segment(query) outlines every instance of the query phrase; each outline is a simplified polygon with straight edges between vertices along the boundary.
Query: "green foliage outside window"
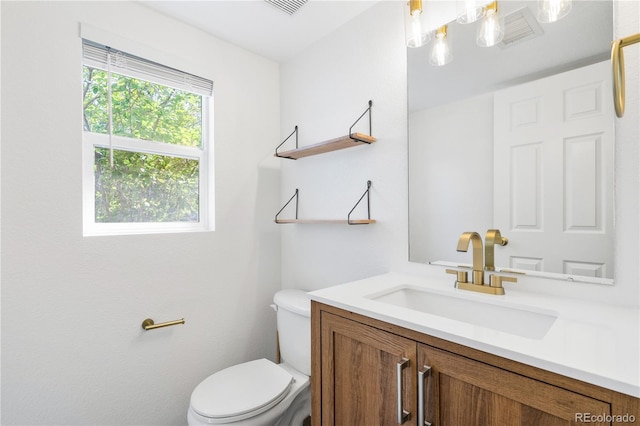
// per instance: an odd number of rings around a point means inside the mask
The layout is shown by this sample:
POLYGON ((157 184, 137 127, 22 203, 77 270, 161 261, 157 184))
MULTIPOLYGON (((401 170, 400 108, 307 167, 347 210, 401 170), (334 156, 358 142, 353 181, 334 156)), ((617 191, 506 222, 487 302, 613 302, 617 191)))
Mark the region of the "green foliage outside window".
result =
POLYGON ((95 148, 95 202, 96 222, 104 223, 169 222, 197 222, 199 218, 198 214, 199 172, 199 164, 197 160, 151 154, 114 150, 114 166, 110 167, 110 154, 108 148, 95 148))
MULTIPOLYGON (((122 150, 113 150, 113 167, 110 163, 110 153, 108 148, 96 147, 94 168, 95 178, 95 222, 100 223, 125 222, 197 222, 199 218, 199 160, 180 157, 122 150)), ((113 135, 131 138, 199 148, 202 143, 202 97, 188 92, 112 73, 112 115, 113 135)), ((83 125, 86 132, 108 134, 108 109, 107 72, 84 66, 83 85, 83 125)))

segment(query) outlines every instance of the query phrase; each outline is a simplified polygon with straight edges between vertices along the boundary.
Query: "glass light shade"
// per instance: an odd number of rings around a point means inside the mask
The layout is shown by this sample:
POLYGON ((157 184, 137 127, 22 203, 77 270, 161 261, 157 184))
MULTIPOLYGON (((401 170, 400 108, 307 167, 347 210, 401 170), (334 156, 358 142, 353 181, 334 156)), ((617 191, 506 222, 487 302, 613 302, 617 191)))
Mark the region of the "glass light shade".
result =
POLYGON ((405 34, 407 47, 412 48, 417 48, 423 46, 428 43, 430 39, 429 34, 426 28, 425 15, 423 12, 421 2, 410 1, 406 3, 406 6, 404 11, 405 21, 405 34))
POLYGON ((447 64, 452 61, 453 57, 449 39, 448 39, 446 31, 446 25, 437 30, 433 43, 430 54, 430 64, 436 66, 442 66, 447 64))
POLYGON ((485 47, 491 47, 501 42, 504 37, 504 19, 495 9, 488 9, 478 28, 476 41, 478 46, 485 47))
POLYGON ((572 0, 538 0, 537 15, 537 20, 542 23, 552 23, 566 16, 572 10, 572 0))
POLYGON ((457 16, 456 21, 462 24, 466 24, 475 22, 483 16, 485 12, 484 7, 480 5, 478 0, 457 0, 456 6, 457 12, 457 16))

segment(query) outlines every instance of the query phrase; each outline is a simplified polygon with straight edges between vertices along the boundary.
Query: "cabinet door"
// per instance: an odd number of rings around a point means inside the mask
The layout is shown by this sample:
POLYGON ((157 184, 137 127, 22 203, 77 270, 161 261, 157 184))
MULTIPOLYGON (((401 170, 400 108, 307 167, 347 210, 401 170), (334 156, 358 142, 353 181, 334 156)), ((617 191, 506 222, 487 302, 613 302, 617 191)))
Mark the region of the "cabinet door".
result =
MULTIPOLYGON (((425 345, 418 345, 418 367, 431 366, 430 374, 425 378, 425 419, 434 426, 498 426, 537 425, 550 426, 579 424, 588 417, 592 420, 598 416, 611 414, 611 408, 609 404, 495 367, 425 345)), ((589 422, 593 425, 601 425, 610 423, 589 422)))
POLYGON ((415 424, 416 405, 416 342, 411 340, 334 315, 322 311, 321 321, 322 385, 322 425, 349 426, 365 426, 407 424, 415 424), (401 404, 402 421, 398 422, 398 414, 400 398, 401 404))

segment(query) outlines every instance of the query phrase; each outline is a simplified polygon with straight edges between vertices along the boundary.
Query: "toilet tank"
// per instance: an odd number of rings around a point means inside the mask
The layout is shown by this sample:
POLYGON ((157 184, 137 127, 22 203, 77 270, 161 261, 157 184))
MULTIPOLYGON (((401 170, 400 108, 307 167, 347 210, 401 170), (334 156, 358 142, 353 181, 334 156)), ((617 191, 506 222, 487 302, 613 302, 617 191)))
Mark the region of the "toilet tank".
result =
POLYGON ((297 370, 305 375, 310 376, 311 364, 311 345, 310 300, 305 291, 293 289, 287 289, 277 292, 274 296, 274 302, 277 307, 277 326, 280 352, 282 360, 297 370))

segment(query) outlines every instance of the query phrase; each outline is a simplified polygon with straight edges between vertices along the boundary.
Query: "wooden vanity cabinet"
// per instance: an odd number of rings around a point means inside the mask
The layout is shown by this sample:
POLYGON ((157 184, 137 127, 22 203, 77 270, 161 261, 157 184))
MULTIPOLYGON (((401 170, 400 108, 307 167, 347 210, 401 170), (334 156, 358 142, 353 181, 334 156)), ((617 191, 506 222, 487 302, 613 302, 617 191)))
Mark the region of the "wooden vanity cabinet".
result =
POLYGON ((398 406, 398 375, 402 375, 401 400, 411 405, 402 409, 415 413, 416 392, 415 385, 416 346, 414 341, 353 321, 346 320, 338 316, 329 314, 322 317, 322 352, 321 359, 323 375, 322 380, 322 394, 328 396, 322 398, 322 412, 332 414, 324 418, 322 424, 355 425, 397 424, 398 406))
POLYGON ((502 426, 533 425, 548 426, 580 424, 580 415, 585 420, 589 415, 589 425, 603 425, 630 424, 609 419, 602 422, 594 421, 604 416, 629 414, 635 416, 635 421, 640 423, 640 400, 612 391, 493 355, 312 301, 312 426, 331 426, 418 425, 418 407, 424 407, 424 420, 435 426, 502 426), (421 403, 418 394, 419 371, 423 371, 424 395, 421 403), (402 423, 398 422, 398 415, 402 415, 402 423))
MULTIPOLYGON (((589 413, 594 415, 611 414, 611 404, 523 376, 458 355, 429 346, 418 344, 418 361, 420 366, 426 365, 431 367, 431 376, 425 378, 426 383, 425 408, 426 412, 425 419, 435 425, 533 425, 556 426, 574 424, 576 413, 589 413)), ((603 425, 608 423, 596 423, 591 424, 603 425)))

